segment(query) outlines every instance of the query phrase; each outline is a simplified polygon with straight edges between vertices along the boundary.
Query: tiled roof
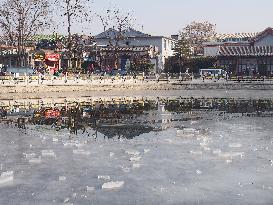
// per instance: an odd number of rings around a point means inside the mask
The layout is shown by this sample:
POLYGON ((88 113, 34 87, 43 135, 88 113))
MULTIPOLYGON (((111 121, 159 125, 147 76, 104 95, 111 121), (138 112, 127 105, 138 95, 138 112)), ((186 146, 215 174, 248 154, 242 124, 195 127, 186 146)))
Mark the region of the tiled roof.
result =
MULTIPOLYGON (((151 35, 146 34, 131 28, 127 28, 129 29, 126 29, 122 31, 121 30, 122 36, 127 37, 147 37, 151 35)), ((116 30, 111 28, 107 30, 106 31, 99 34, 94 37, 96 38, 113 38, 117 36, 119 32, 116 30)))
POLYGON ((220 46, 219 52, 219 56, 273 56, 273 46, 220 46))
POLYGON ((234 38, 241 39, 247 38, 249 39, 254 37, 258 35, 260 33, 256 32, 252 32, 254 33, 242 33, 226 34, 218 34, 216 35, 216 39, 223 40, 230 38, 234 38))
POLYGON ((115 48, 111 47, 103 47, 99 49, 102 51, 114 51, 112 50, 123 51, 137 52, 150 51, 151 49, 151 47, 149 46, 137 46, 135 47, 119 47, 115 48))

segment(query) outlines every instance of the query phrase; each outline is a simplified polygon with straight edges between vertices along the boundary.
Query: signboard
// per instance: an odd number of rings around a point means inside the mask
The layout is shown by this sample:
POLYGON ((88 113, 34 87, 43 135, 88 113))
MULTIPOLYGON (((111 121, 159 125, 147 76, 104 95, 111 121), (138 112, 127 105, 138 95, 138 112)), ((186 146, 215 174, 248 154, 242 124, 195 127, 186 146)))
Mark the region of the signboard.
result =
POLYGON ((56 54, 54 53, 52 54, 47 54, 45 55, 45 59, 49 61, 59 61, 60 57, 60 54, 56 54))
POLYGON ((44 59, 44 55, 42 54, 35 54, 34 56, 34 60, 37 61, 43 61, 44 59))

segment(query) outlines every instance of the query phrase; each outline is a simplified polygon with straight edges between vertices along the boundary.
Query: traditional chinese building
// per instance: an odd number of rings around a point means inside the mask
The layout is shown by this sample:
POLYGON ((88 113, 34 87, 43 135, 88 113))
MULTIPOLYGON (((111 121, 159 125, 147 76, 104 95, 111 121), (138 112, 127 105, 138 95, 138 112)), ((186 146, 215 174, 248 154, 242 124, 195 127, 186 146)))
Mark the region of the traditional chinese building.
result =
POLYGON ((218 66, 223 67, 229 74, 251 76, 256 76, 254 75, 263 76, 273 76, 273 28, 268 28, 263 31, 259 33, 247 33, 228 35, 217 35, 215 39, 205 45, 205 56, 216 56, 218 59, 218 66))
POLYGON ((164 68, 165 62, 168 57, 173 56, 173 49, 175 45, 177 39, 161 36, 155 36, 147 34, 144 33, 131 28, 127 28, 129 29, 123 30, 121 34, 117 31, 113 29, 110 29, 106 31, 95 36, 95 40, 99 46, 106 46, 111 44, 110 40, 116 38, 116 36, 122 35, 123 39, 117 42, 112 42, 114 44, 118 44, 118 46, 125 47, 129 47, 129 49, 133 47, 148 47, 152 46, 157 48, 158 51, 157 62, 155 69, 156 72, 161 72, 164 68))

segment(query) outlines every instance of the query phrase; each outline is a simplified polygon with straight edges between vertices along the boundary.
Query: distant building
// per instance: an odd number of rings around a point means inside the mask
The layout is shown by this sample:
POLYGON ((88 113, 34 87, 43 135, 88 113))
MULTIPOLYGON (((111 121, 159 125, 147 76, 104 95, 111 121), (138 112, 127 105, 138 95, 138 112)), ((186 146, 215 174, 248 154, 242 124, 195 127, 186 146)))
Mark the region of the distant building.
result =
MULTIPOLYGON (((152 36, 135 30, 131 28, 128 29, 123 31, 122 32, 123 40, 118 41, 118 46, 122 46, 122 47, 126 46, 130 47, 137 46, 153 46, 157 49, 159 54, 155 63, 156 72, 158 72, 162 71, 164 67, 165 61, 168 57, 173 56, 173 49, 175 45, 176 40, 175 39, 162 36, 152 36)), ((115 38, 118 34, 117 30, 110 29, 106 31, 95 36, 95 40, 96 40, 98 46, 109 46, 111 42, 111 39, 115 39, 115 38)))
POLYGON ((273 76, 273 28, 268 28, 263 31, 259 33, 249 33, 235 34, 217 35, 212 41, 205 44, 204 53, 205 56, 214 56, 218 58, 218 65, 226 69, 227 72, 231 74, 242 75, 262 75, 273 76))

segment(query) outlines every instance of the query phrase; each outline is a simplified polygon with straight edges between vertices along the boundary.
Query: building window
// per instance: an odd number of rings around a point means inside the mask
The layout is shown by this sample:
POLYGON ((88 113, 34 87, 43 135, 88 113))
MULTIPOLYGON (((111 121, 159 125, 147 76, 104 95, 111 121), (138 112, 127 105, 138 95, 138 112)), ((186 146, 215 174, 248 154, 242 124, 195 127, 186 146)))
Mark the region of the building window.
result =
POLYGON ((164 44, 163 42, 164 46, 164 50, 168 49, 167 48, 167 42, 164 38, 164 44))

